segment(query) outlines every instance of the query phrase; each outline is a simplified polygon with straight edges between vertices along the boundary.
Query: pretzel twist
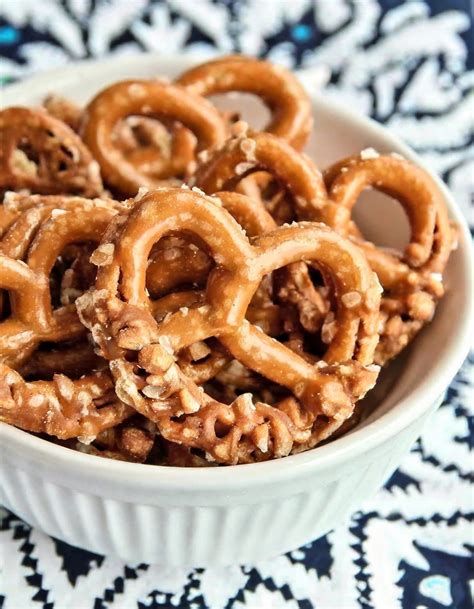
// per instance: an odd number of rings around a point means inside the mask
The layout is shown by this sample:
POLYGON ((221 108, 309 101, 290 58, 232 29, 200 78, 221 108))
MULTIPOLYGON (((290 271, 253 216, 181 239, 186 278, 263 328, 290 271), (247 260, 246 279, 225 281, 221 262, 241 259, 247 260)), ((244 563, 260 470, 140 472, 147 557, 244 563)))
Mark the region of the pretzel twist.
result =
POLYGON ((257 172, 266 171, 289 193, 296 216, 299 220, 311 220, 326 205, 327 193, 321 174, 309 158, 296 152, 287 142, 268 133, 248 133, 229 139, 222 148, 214 152, 207 161, 199 165, 193 179, 193 183, 205 192, 211 194, 221 190, 234 190, 237 184, 245 177, 257 172))
POLYGON ((12 424, 25 430, 37 433, 43 433, 63 439, 79 437, 85 442, 90 442, 103 430, 114 427, 132 414, 133 410, 118 400, 115 395, 109 374, 99 373, 74 381, 62 375, 55 375, 53 381, 37 381, 29 383, 25 382, 21 375, 0 362, 0 421, 12 424))
POLYGON ((332 430, 352 413, 354 403, 375 381, 377 370, 370 367, 377 340, 379 287, 363 257, 355 247, 324 226, 311 224, 282 228, 258 238, 251 245, 234 219, 211 199, 184 190, 159 190, 145 196, 131 212, 125 224, 109 228, 103 242, 113 244, 114 252, 112 263, 99 269, 95 290, 77 300, 78 308, 103 356, 109 359, 119 397, 156 423, 165 438, 205 450, 220 462, 233 463, 250 458, 255 451, 282 456, 290 451, 294 442, 308 441, 314 432, 313 425, 318 420, 315 442, 325 434, 319 428, 322 415, 332 430), (326 352, 324 366, 314 366, 246 321, 245 314, 253 294, 264 276, 277 268, 304 259, 315 260, 333 274, 339 296, 346 291, 359 295, 358 302, 338 308, 336 337, 326 352), (196 234, 211 250, 218 266, 210 274, 206 288, 206 305, 175 312, 158 324, 151 315, 149 298, 145 290, 145 262, 155 242, 168 232, 184 230, 196 234), (215 337, 242 363, 272 381, 286 387, 298 400, 298 406, 274 408, 263 403, 253 407, 244 395, 229 406, 214 401, 188 379, 174 362, 174 355, 197 341, 215 337), (230 427, 223 437, 217 437, 215 427, 217 420, 230 427), (147 373, 146 377, 135 375, 137 366, 147 373), (183 423, 172 419, 185 414, 183 423), (266 445, 259 436, 266 432, 266 445))
POLYGON ((59 255, 71 242, 88 241, 99 243, 106 228, 117 211, 118 205, 101 200, 91 201, 76 197, 63 199, 56 197, 41 197, 42 204, 24 210, 12 224, 0 243, 0 288, 11 292, 11 315, 0 323, 0 361, 15 367, 23 363, 33 352, 41 342, 62 342, 85 336, 85 329, 79 321, 74 304, 69 304, 53 309, 50 288, 50 273, 59 255))
POLYGON ((90 197, 99 196, 103 190, 99 167, 80 138, 64 123, 47 114, 44 110, 19 107, 11 107, 0 111, 0 190, 14 190, 27 189, 32 192, 45 194, 68 193, 90 197))
POLYGON ((384 296, 382 300, 381 339, 377 349, 376 362, 382 364, 397 355, 423 326, 432 319, 437 301, 444 293, 442 278, 454 241, 454 236, 439 188, 424 171, 406 160, 390 156, 378 156, 372 159, 357 155, 342 160, 326 170, 324 177, 329 196, 327 203, 318 213, 318 217, 341 234, 352 238, 363 250, 372 268, 377 274, 384 290, 384 296), (368 188, 375 188, 399 201, 409 220, 411 233, 409 242, 400 256, 372 244, 364 239, 351 218, 351 212, 362 191, 368 188))
MULTIPOLYGON (((122 148, 114 144, 114 130, 120 122, 131 116, 149 117, 170 122, 179 122, 190 130, 197 138, 196 150, 200 151, 221 145, 225 138, 226 130, 225 125, 218 112, 211 103, 179 86, 157 81, 136 80, 119 82, 103 90, 87 106, 81 128, 82 137, 99 163, 106 182, 126 196, 134 196, 141 186, 152 188, 159 185, 159 181, 140 171, 140 164, 126 159, 122 148)), ((181 158, 172 152, 169 161, 171 165, 167 177, 180 176, 183 170, 181 158)), ((159 163, 160 153, 157 149, 155 162, 159 163)), ((145 160, 150 163, 150 157, 145 160)))
POLYGON ((56 94, 48 94, 44 100, 42 105, 49 114, 69 126, 73 131, 78 133, 83 114, 82 108, 76 103, 69 99, 56 94))
POLYGON ((295 76, 285 69, 265 61, 243 56, 230 55, 202 64, 183 73, 176 82, 195 94, 206 97, 231 92, 243 92, 253 94, 260 98, 271 112, 271 121, 262 129, 288 141, 293 147, 300 149, 305 145, 313 125, 313 120, 310 100, 304 89, 295 76))

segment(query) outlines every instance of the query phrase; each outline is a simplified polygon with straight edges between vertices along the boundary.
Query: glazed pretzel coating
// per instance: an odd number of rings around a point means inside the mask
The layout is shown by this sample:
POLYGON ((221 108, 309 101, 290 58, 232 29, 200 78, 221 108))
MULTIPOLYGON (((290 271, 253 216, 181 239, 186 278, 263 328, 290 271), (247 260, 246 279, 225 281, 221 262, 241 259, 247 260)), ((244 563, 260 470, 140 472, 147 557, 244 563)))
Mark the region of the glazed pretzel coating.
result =
MULTIPOLYGON (((291 197, 297 217, 301 219, 313 219, 320 209, 327 205, 327 192, 320 173, 309 158, 296 152, 282 140, 269 134, 259 133, 255 134, 244 134, 228 141, 223 148, 215 152, 208 161, 199 167, 194 177, 198 187, 209 193, 215 192, 217 188, 233 189, 243 175, 251 175, 264 169, 284 187, 291 197)), ((310 279, 306 268, 301 263, 278 272, 280 287, 280 301, 296 305, 304 327, 313 333, 320 328, 324 316, 328 311, 328 302, 315 287, 310 279)), ((254 198, 254 206, 259 209, 265 209, 261 200, 254 198)), ((268 224, 256 234, 271 230, 268 224)), ((277 225, 273 222, 273 229, 277 225)))
POLYGON ((372 268, 377 274, 384 289, 384 296, 382 300, 381 340, 377 349, 376 361, 382 364, 395 356, 434 315, 436 301, 444 294, 442 275, 452 249, 454 238, 441 193, 436 185, 424 171, 408 161, 394 156, 376 156, 372 159, 357 155, 341 161, 330 167, 324 174, 329 193, 328 201, 317 217, 342 234, 353 238, 363 250, 372 268), (382 248, 376 248, 371 243, 364 240, 351 218, 351 212, 362 191, 370 186, 400 201, 409 221, 411 232, 410 241, 400 257, 382 248))
MULTIPOLYGON (((134 196, 141 186, 152 188, 158 186, 159 182, 138 171, 135 165, 125 159, 120 148, 114 144, 113 136, 114 130, 118 123, 130 116, 143 116, 171 122, 178 121, 192 132, 197 138, 196 150, 199 151, 221 145, 226 135, 226 127, 218 112, 210 102, 187 91, 182 87, 157 81, 136 80, 119 82, 103 90, 87 106, 81 129, 82 136, 100 165, 105 181, 126 196, 134 196)), ((171 161, 177 163, 170 175, 179 175, 182 170, 180 159, 171 155, 171 161)))
MULTIPOLYGON (((196 383, 201 384, 211 380, 229 362, 230 358, 228 354, 218 343, 210 344, 203 341, 199 341, 182 350, 177 360, 180 368, 189 379, 196 383)), ((152 302, 151 307, 152 314, 156 321, 161 322, 167 316, 180 310, 184 311, 205 303, 205 292, 196 290, 188 290, 179 292, 174 292, 152 302)))
POLYGON ((283 67, 274 65, 269 62, 243 56, 231 55, 202 64, 183 73, 176 82, 196 94, 206 97, 235 91, 253 94, 260 98, 271 112, 271 120, 263 130, 287 140, 294 148, 301 149, 305 144, 314 125, 310 100, 304 89, 295 76, 283 67))
POLYGON ((62 375, 55 375, 53 381, 37 381, 29 383, 25 382, 19 373, 0 363, 0 421, 8 423, 25 430, 37 433, 43 433, 63 439, 79 437, 85 442, 91 442, 101 431, 115 426, 132 414, 133 410, 118 400, 113 391, 113 385, 109 374, 98 373, 74 382, 62 375))
MULTIPOLYGON (((302 262, 295 262, 276 272, 278 297, 281 304, 290 303, 295 305, 298 311, 300 322, 307 331, 316 332, 320 329, 324 315, 328 313, 328 301, 316 288, 310 278, 306 264, 302 262)), ((244 229, 248 237, 256 237, 276 229, 277 225, 262 202, 252 200, 248 197, 239 193, 231 192, 219 192, 215 195, 221 201, 223 206, 239 223, 244 229)), ((281 324, 281 313, 278 307, 274 305, 266 294, 259 300, 257 291, 251 303, 248 318, 264 329, 267 333, 276 334, 274 327, 281 324)))
MULTIPOLYGON (((147 272, 147 288, 153 297, 161 296, 183 286, 204 287, 209 273, 213 266, 212 258, 188 240, 177 237, 168 237, 161 240, 154 249, 147 272)), ((318 331, 328 310, 328 302, 315 287, 310 279, 306 265, 299 261, 279 271, 279 302, 288 303, 297 308, 302 326, 312 332, 318 331)), ((215 204, 221 204, 239 223, 249 237, 254 237, 276 229, 276 223, 261 202, 252 200, 247 196, 233 192, 218 192, 215 196, 215 204)), ((279 307, 272 302, 269 295, 259 291, 255 295, 249 308, 247 317, 271 335, 277 335, 282 327, 282 314, 279 307)), ((217 368, 213 366, 206 366, 208 372, 202 377, 202 382, 211 378, 210 373, 217 368)), ((220 363, 224 361, 221 354, 217 354, 216 361, 220 363)), ((189 370, 185 370, 186 374, 197 380, 189 370)), ((155 302, 152 308, 163 306, 155 302)))
MULTIPOLYGON (((250 245, 238 224, 211 198, 205 198, 196 193, 173 189, 156 191, 145 196, 131 212, 128 221, 118 229, 110 228, 103 241, 114 245, 112 263, 99 269, 95 291, 80 298, 77 302, 82 319, 110 364, 119 397, 156 422, 164 438, 206 450, 219 462, 236 463, 265 444, 259 434, 266 433, 266 449, 276 456, 287 455, 295 441, 308 441, 313 434, 313 424, 319 415, 330 418, 326 428, 333 430, 352 414, 353 404, 375 381, 377 369, 369 369, 377 340, 379 287, 364 258, 355 247, 324 226, 311 224, 282 228, 258 238, 250 245), (324 365, 314 366, 246 321, 245 314, 253 294, 264 276, 277 268, 303 259, 316 260, 333 274, 342 303, 337 312, 337 332, 326 353, 324 365), (154 243, 168 232, 182 230, 194 233, 208 245, 217 263, 207 282, 205 305, 176 312, 158 324, 152 317, 145 282, 144 264, 154 243), (214 401, 191 382, 174 363, 174 354, 196 342, 214 336, 242 363, 270 380, 287 387, 302 403, 286 412, 264 404, 254 407, 242 396, 229 406, 214 401), (231 426, 221 439, 214 432, 216 420, 231 426), (345 305, 345 292, 358 295, 358 301, 345 305), (136 376, 133 371, 137 365, 149 374, 146 378, 136 376), (135 352, 137 360, 123 359, 124 352, 135 352), (174 421, 172 417, 187 414, 183 422, 174 421)), ((326 429, 316 434, 319 441, 326 429)))
POLYGON ((63 210, 79 213, 83 210, 90 212, 95 209, 102 209, 120 211, 124 209, 127 203, 120 203, 111 199, 100 198, 88 199, 81 197, 58 195, 27 195, 10 191, 5 194, 3 203, 0 207, 0 252, 15 258, 22 258, 44 221, 50 218, 51 214, 56 217, 61 214, 63 210))
POLYGON ((13 190, 27 189, 32 192, 45 194, 68 193, 92 197, 100 195, 103 190, 99 167, 82 141, 67 125, 49 115, 41 108, 35 109, 19 107, 11 107, 0 111, 0 190, 13 190))
POLYGON ((199 456, 192 453, 189 447, 170 442, 165 442, 166 460, 163 465, 178 467, 205 467, 213 466, 217 465, 207 460, 202 456, 199 456))
MULTIPOLYGON (((177 288, 189 285, 196 287, 204 287, 207 277, 213 265, 212 258, 207 255, 204 250, 187 238, 176 236, 162 239, 154 249, 147 273, 147 288, 154 297, 166 294, 177 288)), ((276 226, 272 218, 261 204, 251 200, 247 197, 238 193, 226 192, 220 192, 215 195, 215 202, 229 211, 250 237, 255 236, 274 229, 276 226)))
MULTIPOLYGON (((165 281, 159 284, 164 292, 187 283, 204 288, 213 260, 201 250, 188 249, 194 245, 180 238, 179 256, 176 255, 177 246, 173 237, 172 245, 173 255, 171 260, 162 259, 160 264, 156 266, 159 261, 155 251, 147 272, 147 288, 153 294, 151 286, 158 287, 158 281, 164 277, 165 281), (199 256, 197 265, 192 263, 196 254, 206 257, 206 271, 204 272, 199 256)), ((217 343, 210 344, 200 341, 183 350, 177 360, 180 368, 188 378, 199 384, 205 383, 215 377, 229 362, 232 357, 217 343)), ((248 237, 276 228, 273 220, 265 210, 247 197, 236 193, 217 193, 216 203, 220 202, 248 231, 248 237)), ((279 334, 282 328, 282 315, 279 306, 272 303, 268 294, 260 295, 258 290, 247 309, 247 319, 272 336, 279 334)), ((168 315, 181 309, 185 310, 205 303, 205 292, 200 290, 193 289, 170 293, 152 302, 151 307, 153 315, 157 321, 161 321, 168 315)), ((295 281, 294 277, 304 273, 305 267, 304 263, 296 263, 286 269, 284 284, 295 281)), ((313 296, 314 288, 311 284, 312 290, 305 298, 306 304, 313 296)), ((170 243, 165 236, 158 244, 170 243)))
POLYGON ((11 292, 11 315, 0 323, 0 360, 12 366, 19 366, 32 353, 41 342, 61 342, 84 336, 86 331, 77 317, 74 303, 53 310, 51 298, 49 277, 57 258, 69 243, 85 241, 99 242, 110 221, 116 213, 117 204, 113 205, 101 200, 95 202, 78 198, 57 201, 55 197, 43 197, 43 205, 26 209, 9 229, 0 243, 0 253, 2 257, 2 271, 0 275, 0 287, 11 292), (19 278, 17 282, 7 279, 15 275, 19 278), (51 202, 61 204, 58 208, 51 206, 51 202), (13 256, 24 260, 12 260, 13 256))
POLYGON ((166 295, 177 289, 183 289, 183 287, 202 287, 212 267, 212 259, 194 243, 187 238, 178 235, 166 237, 154 248, 147 271, 147 287, 154 298, 166 295))
MULTIPOLYGON (((165 125, 155 120, 146 117, 132 116, 117 125, 112 137, 116 146, 122 153, 128 162, 135 166, 137 171, 156 179, 164 179, 177 174, 184 174, 189 164, 194 160, 195 144, 195 138, 191 132, 178 123, 172 124, 169 132, 165 125)), ((43 105, 51 115, 67 124, 75 131, 79 132, 84 113, 81 107, 69 100, 57 95, 50 95, 44 100, 43 105)))
POLYGON ((233 190, 241 179, 255 172, 266 171, 286 189, 292 198, 295 212, 298 220, 311 220, 327 203, 327 192, 321 175, 311 160, 304 155, 296 152, 287 142, 268 133, 249 133, 229 139, 222 148, 214 152, 206 162, 199 166, 193 178, 194 184, 205 192, 211 194, 221 190, 233 190))

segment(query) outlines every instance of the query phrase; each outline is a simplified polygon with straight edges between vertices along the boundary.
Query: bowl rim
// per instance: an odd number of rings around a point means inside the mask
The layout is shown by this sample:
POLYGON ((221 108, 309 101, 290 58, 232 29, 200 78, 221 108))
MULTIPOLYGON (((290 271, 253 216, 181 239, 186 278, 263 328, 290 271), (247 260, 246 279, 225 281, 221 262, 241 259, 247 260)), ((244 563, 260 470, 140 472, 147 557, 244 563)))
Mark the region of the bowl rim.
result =
MULTIPOLYGON (((130 463, 97 457, 70 450, 0 422, 1 451, 6 455, 9 450, 40 471, 75 473, 76 477, 89 484, 95 479, 100 481, 127 480, 127 485, 167 490, 190 489, 222 493, 223 488, 249 489, 325 471, 374 448, 396 435, 425 414, 444 392, 461 366, 471 347, 471 330, 474 318, 474 295, 471 290, 467 294, 463 309, 459 313, 455 339, 441 351, 439 359, 430 371, 410 392, 379 418, 334 441, 302 453, 264 462, 234 466, 230 477, 228 467, 190 468, 130 463)), ((412 149, 384 126, 322 95, 309 92, 313 106, 331 113, 371 135, 383 138, 388 146, 427 171, 441 190, 450 214, 459 226, 459 251, 466 273, 463 281, 472 282, 474 265, 471 247, 471 237, 467 222, 444 183, 412 149)), ((45 92, 45 81, 63 80, 81 73, 81 77, 103 72, 119 64, 124 71, 139 63, 152 67, 166 64, 181 70, 198 62, 201 58, 151 53, 144 53, 125 57, 114 57, 101 60, 88 59, 70 64, 62 68, 45 72, 4 88, 0 106, 8 105, 4 101, 23 95, 30 98, 37 89, 45 92)))

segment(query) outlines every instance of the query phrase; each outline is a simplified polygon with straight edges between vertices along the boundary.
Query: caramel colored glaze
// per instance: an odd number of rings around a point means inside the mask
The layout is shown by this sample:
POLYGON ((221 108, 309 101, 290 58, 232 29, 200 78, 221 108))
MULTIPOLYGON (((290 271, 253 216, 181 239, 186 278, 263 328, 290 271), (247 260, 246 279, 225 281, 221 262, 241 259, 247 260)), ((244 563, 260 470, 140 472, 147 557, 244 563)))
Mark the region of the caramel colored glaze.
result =
POLYGON ((55 375, 53 381, 37 381, 29 383, 24 381, 21 375, 0 362, 0 421, 13 424, 22 429, 37 433, 44 433, 62 439, 81 437, 84 442, 90 442, 103 430, 114 427, 132 414, 133 410, 118 400, 115 395, 109 374, 98 373, 74 382, 62 375, 55 375))
POLYGON ((19 366, 31 355, 41 342, 62 342, 85 336, 85 329, 79 321, 74 303, 53 309, 50 288, 50 275, 57 258, 68 245, 75 242, 88 241, 99 243, 105 230, 116 211, 118 204, 110 204, 103 200, 94 201, 76 198, 59 201, 55 198, 42 197, 43 205, 25 210, 10 227, 0 242, 0 288, 9 291, 12 312, 10 316, 0 322, 0 361, 12 366, 19 366))
MULTIPOLYGON (((120 147, 114 143, 114 130, 120 122, 131 116, 144 116, 163 121, 173 122, 177 121, 189 129, 197 137, 196 150, 212 149, 222 144, 226 136, 226 126, 219 113, 210 102, 189 92, 180 86, 157 81, 129 80, 114 84, 100 92, 89 104, 86 108, 81 129, 82 137, 99 163, 105 181, 125 196, 134 196, 140 187, 154 188, 161 183, 138 171, 136 166, 125 158, 120 147)), ((179 175, 182 171, 180 158, 171 154, 170 161, 178 164, 170 170, 170 175, 179 175)), ((159 151, 157 155, 157 163, 160 157, 159 151)))
POLYGON ((50 115, 68 125, 73 131, 78 132, 82 118, 82 108, 71 100, 56 94, 50 94, 43 100, 43 106, 50 115))
POLYGON ((150 180, 164 180, 179 176, 185 175, 195 158, 196 139, 192 132, 179 123, 172 121, 169 126, 151 118, 139 116, 131 116, 118 124, 112 136, 117 149, 120 150, 127 162, 134 166, 137 172, 145 176, 150 180))
MULTIPOLYGON (((195 138, 190 131, 178 123, 173 122, 168 132, 167 126, 153 119, 139 116, 131 116, 116 125, 114 132, 112 136, 115 144, 127 161, 134 166, 138 173, 142 173, 152 179, 166 179, 177 174, 184 174, 189 164, 194 160, 195 152, 195 138)), ((48 95, 42 104, 50 114, 70 126, 74 131, 79 132, 83 117, 83 109, 68 99, 57 95, 48 95)))
POLYGON ((445 290, 443 275, 457 236, 437 184, 423 170, 396 154, 382 156, 371 148, 333 164, 323 174, 302 151, 313 125, 311 102, 296 77, 283 68, 250 57, 229 55, 187 70, 173 83, 161 79, 120 81, 103 89, 83 108, 59 96, 49 95, 42 108, 11 107, 0 111, 0 319, 0 421, 52 438, 57 444, 92 455, 137 463, 193 467, 257 462, 301 452, 349 431, 364 415, 362 398, 375 384, 381 366, 397 356, 432 318, 445 290), (409 243, 401 251, 380 247, 366 240, 351 213, 363 191, 372 188, 398 200, 410 224, 409 243), (271 117, 261 133, 250 129, 237 108, 221 112, 207 98, 233 92, 254 95, 268 108, 271 117), (134 197, 119 203, 114 197, 134 197))
POLYGON ((300 220, 313 219, 316 213, 327 204, 327 192, 321 175, 311 160, 304 155, 296 152, 287 142, 268 133, 247 133, 229 139, 222 148, 211 154, 207 161, 199 165, 193 178, 194 184, 208 194, 223 190, 233 190, 241 179, 256 172, 267 171, 291 197, 296 217, 300 220))
POLYGON ((126 223, 111 223, 101 246, 114 246, 111 263, 99 268, 95 289, 79 298, 77 303, 82 321, 88 327, 101 354, 108 359, 119 398, 156 423, 161 433, 166 439, 204 450, 221 463, 234 463, 252 460, 260 453, 276 456, 288 454, 295 443, 319 441, 351 415, 356 401, 374 384, 378 369, 370 367, 376 345, 380 292, 378 283, 360 251, 348 241, 323 225, 311 223, 279 228, 249 242, 238 223, 213 198, 180 189, 164 189, 146 194, 130 212, 126 223), (336 314, 337 331, 322 361, 317 365, 311 365, 296 353, 266 335, 245 319, 247 308, 263 277, 277 268, 304 260, 317 261, 331 273, 340 302, 336 314), (149 297, 145 289, 146 277, 145 263, 154 245, 168 231, 185 231, 196 235, 209 247, 216 264, 206 284, 205 304, 176 312, 157 322, 151 314, 149 297), (175 362, 173 354, 210 337, 216 337, 237 360, 268 379, 285 387, 294 395, 275 407, 261 403, 254 406, 249 396, 239 396, 230 406, 215 401, 185 375, 175 362), (348 293, 360 295, 357 304, 343 305, 343 296, 348 293), (225 433, 216 434, 216 422, 225 427, 225 433), (147 376, 135 375, 137 365, 147 376), (179 415, 185 415, 183 422, 175 420, 179 415))
POLYGON ((87 342, 67 344, 56 349, 43 350, 37 349, 18 370, 24 378, 31 378, 50 379, 56 374, 60 374, 70 376, 76 378, 83 375, 106 368, 106 364, 102 358, 95 354, 91 345, 87 342))
POLYGON ((362 248, 371 267, 377 274, 384 290, 381 307, 380 333, 381 337, 376 354, 376 363, 384 364, 398 354, 412 339, 421 328, 432 319, 437 301, 444 293, 442 278, 455 238, 439 188, 424 171, 406 160, 390 156, 376 156, 365 159, 363 153, 338 162, 325 171, 324 176, 329 195, 327 203, 314 217, 324 222, 341 234, 349 237, 362 248), (409 243, 399 255, 364 240, 351 218, 351 212, 361 193, 368 188, 375 188, 400 202, 409 221, 411 233, 409 243))
POLYGON ((252 94, 261 99, 271 113, 271 121, 262 129, 286 140, 295 148, 299 150, 305 145, 313 125, 313 119, 310 99, 302 86, 294 75, 283 67, 274 65, 269 62, 243 56, 231 55, 202 64, 183 73, 176 82, 196 94, 204 97, 231 92, 240 92, 252 94))

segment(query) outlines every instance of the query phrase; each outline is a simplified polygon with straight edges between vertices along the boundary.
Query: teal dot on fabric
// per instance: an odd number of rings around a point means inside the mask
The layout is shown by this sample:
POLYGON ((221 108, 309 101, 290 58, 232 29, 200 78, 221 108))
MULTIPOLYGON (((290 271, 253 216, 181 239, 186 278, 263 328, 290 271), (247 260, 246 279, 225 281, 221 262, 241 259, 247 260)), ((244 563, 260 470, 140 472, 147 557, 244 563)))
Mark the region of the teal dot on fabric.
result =
POLYGON ((20 36, 19 32, 10 26, 4 26, 0 28, 0 44, 9 45, 16 43, 19 40, 20 36))
POLYGON ((311 36, 312 31, 310 26, 305 24, 298 24, 292 28, 292 37, 298 42, 304 42, 309 40, 311 36))

